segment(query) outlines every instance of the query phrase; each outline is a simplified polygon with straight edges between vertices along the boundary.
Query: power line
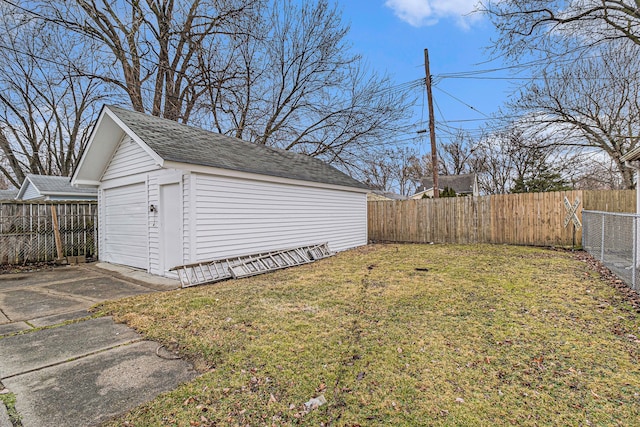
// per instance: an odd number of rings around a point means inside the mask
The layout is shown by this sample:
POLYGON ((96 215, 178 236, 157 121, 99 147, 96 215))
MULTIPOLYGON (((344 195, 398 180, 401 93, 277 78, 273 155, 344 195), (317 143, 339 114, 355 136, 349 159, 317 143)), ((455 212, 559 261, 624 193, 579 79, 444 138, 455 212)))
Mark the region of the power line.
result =
POLYGON ((466 106, 472 110, 488 118, 491 118, 488 115, 478 110, 478 109, 462 100, 454 95, 448 92, 443 89, 436 86, 435 88, 457 101, 466 106))

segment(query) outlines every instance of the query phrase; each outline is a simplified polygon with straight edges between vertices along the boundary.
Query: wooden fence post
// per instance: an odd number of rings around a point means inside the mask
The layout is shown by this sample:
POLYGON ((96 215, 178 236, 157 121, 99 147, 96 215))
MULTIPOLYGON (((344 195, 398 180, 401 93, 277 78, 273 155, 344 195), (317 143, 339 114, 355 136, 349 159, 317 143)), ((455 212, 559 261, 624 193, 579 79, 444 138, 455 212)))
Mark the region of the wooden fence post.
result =
POLYGON ((57 214, 56 207, 53 203, 50 207, 51 211, 55 240, 57 255, 57 259, 60 260, 63 258, 63 251, 61 237, 59 227, 58 219, 57 214))

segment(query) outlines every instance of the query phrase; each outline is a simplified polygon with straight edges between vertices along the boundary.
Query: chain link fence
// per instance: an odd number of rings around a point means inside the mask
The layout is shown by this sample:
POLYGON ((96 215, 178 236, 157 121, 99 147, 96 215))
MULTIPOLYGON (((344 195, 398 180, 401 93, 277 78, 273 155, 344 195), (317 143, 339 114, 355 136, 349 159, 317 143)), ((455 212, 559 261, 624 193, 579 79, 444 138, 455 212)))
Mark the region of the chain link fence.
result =
POLYGON ((583 249, 601 262, 635 291, 640 289, 639 283, 640 279, 638 268, 640 264, 639 259, 640 254, 638 244, 640 232, 640 215, 636 214, 603 212, 599 211, 587 211, 582 211, 583 228, 582 241, 583 249))
POLYGON ((67 257, 76 256, 91 258, 97 258, 97 204, 93 202, 41 202, 37 203, 4 202, 0 204, 0 264, 20 264, 32 262, 45 262, 67 257))

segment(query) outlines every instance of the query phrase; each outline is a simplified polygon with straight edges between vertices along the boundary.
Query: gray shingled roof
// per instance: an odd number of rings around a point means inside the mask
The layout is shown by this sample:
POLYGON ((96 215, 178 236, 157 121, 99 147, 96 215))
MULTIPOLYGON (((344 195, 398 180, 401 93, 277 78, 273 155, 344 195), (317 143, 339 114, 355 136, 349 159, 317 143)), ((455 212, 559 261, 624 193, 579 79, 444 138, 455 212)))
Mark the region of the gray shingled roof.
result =
POLYGON ((172 121, 109 105, 108 108, 123 122, 146 144, 164 160, 219 168, 299 180, 367 189, 365 185, 318 159, 292 152, 243 141, 239 139, 189 126, 172 121))
MULTIPOLYGON (((473 187, 475 176, 472 172, 471 174, 452 175, 438 176, 438 185, 439 189, 443 189, 446 187, 453 189, 458 194, 471 194, 473 191, 473 187)), ((424 177, 421 182, 421 186, 417 189, 417 193, 423 191, 428 190, 433 188, 433 177, 424 177)))
POLYGON ((69 177, 52 176, 29 174, 26 176, 42 195, 58 194, 73 195, 86 195, 88 194, 97 195, 97 188, 78 188, 71 185, 69 177))
POLYGON ((371 192, 380 196, 393 200, 406 200, 409 198, 408 197, 395 193, 382 190, 373 189, 371 192))
POLYGON ((15 199, 16 195, 18 194, 18 190, 0 190, 0 200, 11 200, 15 199))

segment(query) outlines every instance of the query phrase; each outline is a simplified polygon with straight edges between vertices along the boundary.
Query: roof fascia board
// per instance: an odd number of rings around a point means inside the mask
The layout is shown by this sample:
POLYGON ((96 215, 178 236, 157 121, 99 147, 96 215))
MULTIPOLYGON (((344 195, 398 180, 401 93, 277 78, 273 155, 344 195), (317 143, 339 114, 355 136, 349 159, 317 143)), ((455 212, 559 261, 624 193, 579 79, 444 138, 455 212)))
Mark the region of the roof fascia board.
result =
MULTIPOLYGON (((71 178, 72 185, 77 185, 83 183, 91 183, 88 185, 96 185, 93 180, 78 180, 78 176, 89 156, 92 150, 96 136, 100 129, 102 123, 106 115, 111 120, 145 150, 154 160, 159 166, 163 166, 164 160, 144 142, 109 109, 107 105, 104 105, 101 110, 97 120, 92 129, 88 142, 83 155, 80 160, 71 178)), ((121 141, 118 141, 114 148, 114 152, 112 152, 110 157, 105 165, 106 168, 121 141)))
POLYGON ((40 194, 48 196, 94 196, 98 193, 80 193, 60 192, 43 192, 40 194))
POLYGON ((84 164, 87 157, 87 153, 89 153, 93 144, 97 130, 105 114, 106 106, 103 106, 99 114, 98 118, 91 131, 88 142, 82 157, 81 157, 79 162, 75 169, 71 178, 72 184, 77 179, 77 175, 82 168, 84 164))
POLYGON ((79 187, 93 187, 93 186, 97 187, 100 185, 100 181, 86 180, 76 180, 74 184, 74 186, 79 187))
POLYGON ((161 157, 153 150, 128 127, 124 122, 119 119, 115 113, 113 113, 106 105, 105 111, 114 122, 125 131, 126 134, 130 137, 144 149, 144 151, 152 157, 158 166, 164 167, 164 159, 161 157))
POLYGON ((339 190, 365 194, 369 192, 369 189, 336 185, 279 177, 268 175, 252 173, 220 168, 169 161, 165 161, 164 167, 183 170, 197 173, 201 173, 228 177, 284 184, 339 190))

